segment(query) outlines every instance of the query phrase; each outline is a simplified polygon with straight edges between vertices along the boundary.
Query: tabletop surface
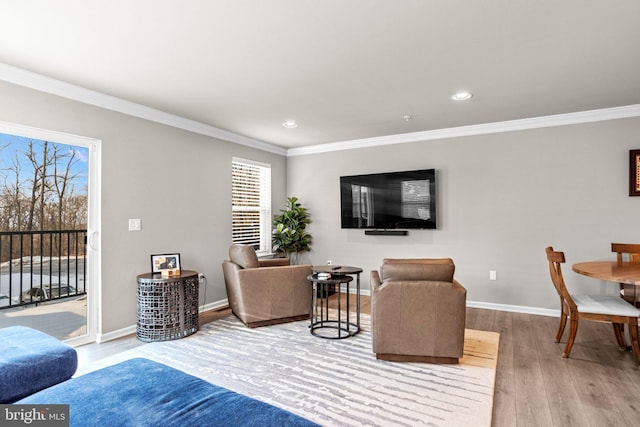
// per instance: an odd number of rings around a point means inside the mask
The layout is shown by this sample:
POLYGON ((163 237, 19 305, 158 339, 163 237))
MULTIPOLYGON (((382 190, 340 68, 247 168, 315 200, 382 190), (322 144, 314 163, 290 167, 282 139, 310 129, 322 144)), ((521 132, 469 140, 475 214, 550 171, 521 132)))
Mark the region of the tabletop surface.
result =
POLYGON ((620 263, 616 261, 592 261, 577 263, 572 266, 573 271, 586 276, 609 281, 636 285, 640 285, 640 263, 624 262, 620 263))
POLYGON ((348 283, 352 281, 353 277, 345 275, 338 275, 332 276, 327 279, 320 279, 316 273, 311 275, 307 276, 307 280, 311 282, 315 282, 327 284, 337 284, 348 283))
POLYGON ((325 272, 335 274, 358 274, 362 272, 362 268, 350 266, 330 265, 320 265, 316 266, 312 266, 312 272, 325 272))
POLYGON ((198 275, 198 272, 189 270, 181 270, 180 274, 178 275, 167 277, 162 277, 160 273, 147 273, 138 275, 137 278, 142 280, 149 281, 156 281, 160 282, 168 280, 173 281, 177 279, 182 279, 198 275))

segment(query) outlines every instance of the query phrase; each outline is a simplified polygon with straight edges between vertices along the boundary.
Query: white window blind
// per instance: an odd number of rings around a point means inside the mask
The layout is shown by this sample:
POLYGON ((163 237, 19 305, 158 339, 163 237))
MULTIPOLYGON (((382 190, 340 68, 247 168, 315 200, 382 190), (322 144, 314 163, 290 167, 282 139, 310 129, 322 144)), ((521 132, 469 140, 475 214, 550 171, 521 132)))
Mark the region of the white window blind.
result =
POLYGON ((234 158, 232 162, 232 243, 252 245, 258 253, 271 253, 271 247, 271 170, 270 165, 242 159, 234 158))

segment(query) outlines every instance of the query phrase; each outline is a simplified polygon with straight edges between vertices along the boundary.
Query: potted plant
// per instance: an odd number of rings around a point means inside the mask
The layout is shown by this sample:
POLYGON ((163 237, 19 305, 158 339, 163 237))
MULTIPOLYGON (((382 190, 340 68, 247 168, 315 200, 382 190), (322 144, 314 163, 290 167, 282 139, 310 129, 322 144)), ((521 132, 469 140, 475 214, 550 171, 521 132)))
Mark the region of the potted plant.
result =
POLYGON ((306 227, 310 222, 306 208, 302 207, 295 196, 287 199, 287 208, 282 210, 280 214, 274 216, 273 223, 273 251, 288 257, 292 264, 296 264, 302 252, 310 251, 311 235, 306 232, 306 227))

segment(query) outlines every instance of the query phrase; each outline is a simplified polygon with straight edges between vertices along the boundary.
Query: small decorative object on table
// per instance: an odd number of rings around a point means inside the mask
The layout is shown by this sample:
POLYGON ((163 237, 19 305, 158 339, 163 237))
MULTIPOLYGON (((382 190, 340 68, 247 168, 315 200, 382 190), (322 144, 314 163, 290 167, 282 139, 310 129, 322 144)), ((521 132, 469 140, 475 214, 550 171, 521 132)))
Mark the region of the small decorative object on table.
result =
POLYGON ((175 276, 180 275, 181 270, 180 257, 180 253, 174 253, 172 254, 159 254, 151 255, 151 270, 152 274, 160 273, 163 278, 166 278, 175 276))

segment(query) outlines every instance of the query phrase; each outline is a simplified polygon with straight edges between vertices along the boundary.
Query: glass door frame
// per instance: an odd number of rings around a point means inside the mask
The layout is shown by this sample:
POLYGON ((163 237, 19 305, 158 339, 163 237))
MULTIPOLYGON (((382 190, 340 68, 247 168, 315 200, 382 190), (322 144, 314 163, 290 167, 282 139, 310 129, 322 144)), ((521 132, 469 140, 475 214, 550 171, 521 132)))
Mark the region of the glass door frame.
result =
POLYGON ((87 291, 86 334, 66 340, 69 345, 77 346, 95 341, 101 330, 101 212, 101 140, 97 139, 0 121, 0 132, 23 137, 88 148, 89 152, 88 167, 88 185, 87 251, 87 291))

